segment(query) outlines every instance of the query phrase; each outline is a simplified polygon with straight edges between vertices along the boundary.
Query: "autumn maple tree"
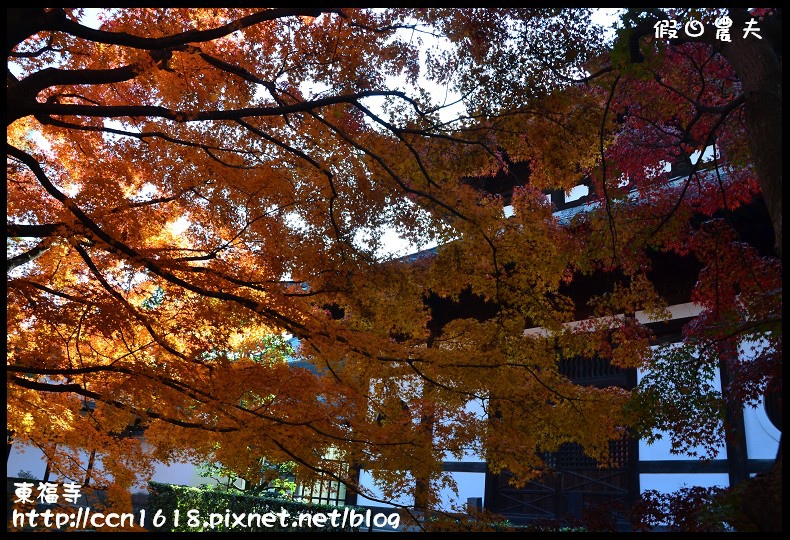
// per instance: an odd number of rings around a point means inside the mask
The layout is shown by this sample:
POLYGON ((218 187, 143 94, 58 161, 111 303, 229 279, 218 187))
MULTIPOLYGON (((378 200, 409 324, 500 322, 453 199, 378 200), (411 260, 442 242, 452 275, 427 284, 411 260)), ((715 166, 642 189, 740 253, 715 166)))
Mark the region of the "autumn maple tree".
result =
MULTIPOLYGON (((436 506, 442 460, 473 450, 483 455, 492 471, 508 470, 521 483, 543 470, 542 455, 572 441, 606 463, 610 440, 622 438, 631 426, 674 428, 683 418, 646 415, 666 394, 576 385, 559 371, 560 358, 605 358, 623 369, 661 365, 651 349, 651 333, 630 315, 642 310, 660 320, 668 303, 650 282, 650 253, 667 252, 698 257, 703 268, 692 298, 706 309, 686 335, 686 345, 716 351, 704 362, 717 362, 724 343, 768 335, 758 362, 746 367, 733 358, 732 401, 754 402, 771 379, 781 381, 781 262, 741 243, 725 217, 772 186, 754 149, 749 96, 738 62, 706 43, 657 43, 639 31, 656 13, 636 16, 622 47, 609 51, 583 10, 467 9, 216 9, 125 9, 106 12, 98 30, 86 25, 80 10, 11 10, 7 36, 8 429, 13 441, 40 447, 59 474, 82 480, 87 473, 76 452, 97 456, 96 478, 120 504, 132 483, 145 479, 153 460, 211 460, 254 482, 261 479, 260 460, 294 463, 300 479, 326 473, 369 497, 354 477, 326 464, 328 454, 373 473, 383 487, 382 501, 408 493, 422 510, 436 506), (507 172, 514 163, 529 163, 529 174, 512 193, 513 217, 505 218, 503 198, 477 190, 471 179, 507 172), (558 220, 543 192, 570 189, 584 179, 597 203, 568 223, 558 220), (596 299, 584 325, 569 326, 585 309, 566 290, 578 276, 615 276, 596 299), (421 257, 386 261, 381 236, 390 228, 418 247, 434 239, 441 247, 421 257), (429 299, 457 301, 467 295, 481 306, 479 313, 440 320, 429 299), (449 117, 435 93, 419 90, 425 78, 460 95, 466 112, 449 117), (682 182, 671 182, 663 164, 690 163, 682 182), (712 169, 691 157, 712 145, 717 150, 712 169), (123 434, 136 423, 145 427, 146 446, 123 434), (298 351, 290 351, 281 337, 298 337, 298 351)), ((778 221, 771 208, 777 242, 781 237, 781 196, 778 221)), ((719 436, 710 430, 699 430, 702 443, 719 436)))
MULTIPOLYGON (((692 444, 715 440, 714 433, 726 434, 732 459, 741 463, 729 475, 738 495, 735 513, 728 521, 741 530, 781 530, 781 440, 775 462, 769 473, 749 480, 745 451, 736 447, 743 406, 759 406, 765 394, 782 397, 782 291, 781 268, 782 243, 781 56, 781 9, 629 10, 624 16, 619 45, 599 72, 611 78, 610 107, 620 123, 614 144, 606 149, 617 172, 623 171, 658 208, 646 230, 651 248, 694 254, 702 266, 690 298, 704 308, 701 315, 684 327, 681 348, 668 347, 648 364, 652 368, 639 397, 648 412, 648 425, 670 430, 674 448, 688 449, 692 444), (661 183, 661 174, 642 175, 663 151, 687 163, 686 176, 678 190, 662 201, 646 184, 661 183), (697 36, 684 35, 664 42, 654 38, 656 25, 673 18, 683 21, 696 20, 706 30, 697 36), (711 174, 699 175, 702 162, 688 153, 706 147, 714 149, 711 174), (764 241, 751 237, 742 220, 770 222, 764 241), (721 393, 706 386, 713 372, 721 374, 721 393), (673 221, 683 229, 674 234, 665 230, 673 221), (732 37, 721 37, 721 26, 732 27, 732 37), (685 205, 690 217, 674 220, 685 205)), ((647 217, 644 210, 636 210, 637 220, 647 217)))

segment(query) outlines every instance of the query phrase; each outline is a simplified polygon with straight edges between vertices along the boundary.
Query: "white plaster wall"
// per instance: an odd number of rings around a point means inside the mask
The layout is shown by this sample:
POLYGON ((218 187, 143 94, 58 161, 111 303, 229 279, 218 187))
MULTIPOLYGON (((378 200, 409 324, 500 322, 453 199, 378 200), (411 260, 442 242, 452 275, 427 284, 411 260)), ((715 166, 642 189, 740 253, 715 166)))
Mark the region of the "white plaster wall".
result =
MULTIPOLYGON (((7 461, 7 476, 16 477, 21 470, 32 473, 39 480, 43 479, 47 465, 45 457, 42 451, 33 446, 16 443, 13 445, 7 461)), ((50 470, 49 482, 60 482, 68 480, 79 482, 83 481, 85 477, 81 478, 67 479, 59 476, 55 470, 50 470)), ((87 465, 89 461, 89 453, 80 451, 78 457, 83 466, 83 469, 87 469, 87 465)), ((94 463, 94 468, 101 468, 101 462, 97 459, 94 463)))
MULTIPOLYGON (((764 403, 761 399, 756 406, 746 406, 744 410, 744 424, 746 436, 747 454, 749 459, 775 459, 778 448, 781 432, 772 424, 765 411, 764 403)), ((768 343, 764 340, 745 340, 739 343, 739 355, 742 361, 747 362, 753 359, 768 343)))
POLYGON ((744 411, 744 426, 746 435, 747 453, 749 459, 774 459, 777 454, 781 432, 773 425, 765 412, 764 404, 761 402, 756 408, 746 407, 744 411))
MULTIPOLYGON (((20 470, 31 472, 38 480, 43 479, 46 468, 46 463, 43 453, 37 448, 16 443, 12 447, 7 463, 7 477, 17 477, 20 470)), ((201 478, 198 474, 197 468, 194 464, 180 462, 167 465, 158 461, 154 466, 154 473, 152 480, 163 483, 168 483, 192 486, 197 486, 203 483, 214 483, 211 479, 201 478)), ((50 482, 62 482, 64 478, 59 478, 55 471, 50 472, 50 482)), ((80 452, 79 456, 83 465, 87 466, 89 455, 85 452, 80 452)), ((97 459, 93 466, 98 470, 102 467, 101 459, 97 459)), ((144 489, 139 486, 134 486, 131 491, 138 492, 144 489)), ((82 481, 84 478, 80 478, 73 481, 82 481)))
MULTIPOLYGON (((770 421, 765 412, 763 401, 755 406, 745 406, 744 411, 744 424, 748 459, 775 459, 781 433, 770 421)), ((729 486, 729 479, 726 473, 707 473, 703 474, 640 474, 640 490, 655 489, 662 492, 671 492, 684 485, 709 487, 717 485, 729 486)), ((639 441, 639 450, 640 460, 672 460, 691 459, 685 454, 671 454, 668 434, 663 433, 664 437, 651 445, 643 441, 639 441)), ((761 341, 745 341, 739 344, 739 354, 742 360, 749 361, 761 347, 761 341)), ((719 452, 716 459, 726 459, 727 455, 725 444, 721 443, 718 447, 719 452)), ((718 388, 722 388, 718 371, 712 379, 712 384, 718 388)), ((641 369, 638 373, 638 381, 643 377, 644 373, 641 369)))
POLYGON ((182 463, 164 464, 159 462, 155 464, 152 480, 157 482, 197 487, 202 484, 212 484, 216 482, 209 478, 203 478, 198 475, 198 471, 196 466, 190 463, 182 463))
MULTIPOLYGON (((363 490, 370 492, 372 497, 379 499, 383 498, 381 489, 375 485, 372 475, 368 471, 362 470, 360 473, 360 484, 363 490)), ((374 500, 372 500, 362 496, 358 496, 357 504, 367 506, 393 507, 393 504, 385 503, 374 500)), ((413 496, 404 496, 392 502, 399 505, 413 506, 414 503, 413 496)))
MULTIPOLYGON (((464 512, 467 499, 471 497, 484 497, 485 487, 485 473, 451 472, 445 474, 449 475, 456 483, 457 493, 449 487, 442 488, 440 495, 440 509, 447 511, 459 511, 464 512)), ((382 498, 382 491, 374 485, 372 476, 366 471, 360 471, 360 482, 363 487, 372 491, 372 495, 377 498, 382 498)), ((357 504, 367 506, 393 507, 393 504, 379 502, 359 495, 357 504)), ((402 496, 394 503, 413 507, 413 496, 402 496)))
POLYGON ((31 473, 38 479, 42 479, 44 475, 46 467, 46 462, 44 458, 44 454, 37 448, 30 446, 23 446, 16 442, 12 447, 7 462, 7 477, 17 477, 20 471, 26 471, 31 473))
POLYGON ((727 473, 672 474, 654 474, 640 474, 640 488, 641 492, 648 490, 655 490, 661 493, 671 493, 683 487, 690 487, 694 486, 707 487, 719 486, 726 487, 729 485, 729 478, 727 473))
MULTIPOLYGON (((464 453, 460 457, 453 455, 448 452, 444 452, 443 459, 445 461, 478 462, 483 462, 485 461, 478 450, 478 449, 471 446, 471 445, 464 449, 464 453)), ((474 414, 476 417, 481 419, 486 417, 485 405, 483 401, 479 399, 474 399, 467 402, 464 409, 466 413, 474 414)), ((436 446, 441 445, 442 441, 435 437, 436 446)))
MULTIPOLYGON (((687 454, 673 454, 671 451, 671 443, 669 433, 665 431, 658 430, 654 433, 662 434, 662 438, 649 445, 645 440, 639 440, 639 454, 640 460, 679 460, 692 459, 693 457, 687 454)), ((724 441, 716 446, 717 454, 716 459, 726 459, 726 447, 724 441)), ((720 375, 716 372, 715 376, 711 380, 711 384, 716 388, 721 388, 720 375)), ((645 370, 637 370, 637 380, 641 381, 645 374, 645 370)), ((704 447, 698 446, 693 449, 700 455, 705 455, 704 447)))
MULTIPOLYGON (((682 473, 672 474, 660 473, 656 474, 652 473, 648 474, 643 473, 639 475, 640 481, 640 491, 655 490, 661 493, 671 493, 683 487, 698 486, 702 487, 729 486, 729 476, 725 473, 682 473)), ((672 454, 671 449, 671 444, 668 432, 659 430, 655 432, 661 434, 662 438, 649 445, 645 440, 639 440, 639 455, 640 461, 647 461, 651 460, 668 461, 699 459, 687 454, 672 454)), ((716 446, 718 452, 715 459, 726 459, 726 447, 724 442, 716 446)), ((717 371, 710 381, 713 386, 720 389, 721 385, 719 373, 717 371)), ((642 370, 637 370, 637 380, 641 381, 646 372, 642 370)), ((705 455, 704 449, 699 446, 694 449, 701 455, 705 455)))
POLYGON ((460 512, 466 512, 466 507, 467 499, 471 497, 477 497, 484 498, 485 486, 485 473, 456 472, 447 473, 456 482, 457 494, 451 489, 447 488, 442 489, 440 496, 441 503, 440 508, 445 511, 460 512))

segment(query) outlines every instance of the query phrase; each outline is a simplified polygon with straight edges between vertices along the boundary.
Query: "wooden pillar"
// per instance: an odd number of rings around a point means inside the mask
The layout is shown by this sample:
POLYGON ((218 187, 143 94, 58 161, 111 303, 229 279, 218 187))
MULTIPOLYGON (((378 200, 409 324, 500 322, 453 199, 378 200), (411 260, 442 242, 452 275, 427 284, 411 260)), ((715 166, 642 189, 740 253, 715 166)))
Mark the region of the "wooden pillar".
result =
POLYGON ((720 360, 719 364, 722 393, 725 400, 725 419, 724 424, 729 480, 730 486, 735 486, 749 478, 748 467, 748 455, 743 414, 743 404, 729 395, 728 387, 732 379, 731 366, 738 354, 735 344, 729 340, 719 342, 718 349, 720 360))
MULTIPOLYGON (((420 432, 420 441, 423 451, 432 454, 433 448, 433 440, 435 416, 431 399, 432 400, 433 388, 423 385, 422 397, 423 407, 427 407, 428 410, 423 409, 420 416, 418 429, 420 432)), ((420 510, 426 510, 428 507, 428 502, 431 488, 430 483, 430 473, 421 472, 417 469, 413 469, 415 480, 414 503, 415 509, 420 510)))
POLYGON ((13 443, 13 434, 14 432, 10 430, 7 430, 7 463, 10 458, 10 454, 12 449, 13 443))
POLYGON ((92 450, 90 455, 86 471, 86 476, 82 486, 88 486, 92 473, 93 467, 94 467, 96 451, 92 450))

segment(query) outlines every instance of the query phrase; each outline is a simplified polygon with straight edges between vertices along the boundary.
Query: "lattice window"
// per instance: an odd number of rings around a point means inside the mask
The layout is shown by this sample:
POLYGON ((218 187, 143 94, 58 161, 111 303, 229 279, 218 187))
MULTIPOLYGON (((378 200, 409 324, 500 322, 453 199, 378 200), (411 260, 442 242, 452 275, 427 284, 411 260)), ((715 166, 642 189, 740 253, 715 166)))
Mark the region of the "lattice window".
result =
POLYGON ((607 359, 574 357, 562 359, 559 364, 559 370, 561 374, 577 382, 582 383, 600 379, 619 383, 625 386, 627 377, 627 370, 612 365, 607 359))
MULTIPOLYGON (((545 452, 540 455, 548 467, 555 469, 575 469, 584 470, 597 469, 601 468, 596 460, 584 454, 583 447, 576 443, 566 443, 560 446, 558 452, 545 452)), ((629 457, 628 438, 624 436, 622 439, 610 441, 609 450, 610 462, 608 468, 613 468, 618 469, 627 467, 629 457)))
MULTIPOLYGON (((346 486, 333 477, 328 475, 324 475, 312 484, 303 484, 298 487, 294 498, 308 503, 329 505, 334 506, 342 506, 345 504, 346 492, 346 486)), ((348 474, 349 466, 347 463, 337 460, 327 460, 322 463, 322 468, 337 476, 344 477, 348 474)))

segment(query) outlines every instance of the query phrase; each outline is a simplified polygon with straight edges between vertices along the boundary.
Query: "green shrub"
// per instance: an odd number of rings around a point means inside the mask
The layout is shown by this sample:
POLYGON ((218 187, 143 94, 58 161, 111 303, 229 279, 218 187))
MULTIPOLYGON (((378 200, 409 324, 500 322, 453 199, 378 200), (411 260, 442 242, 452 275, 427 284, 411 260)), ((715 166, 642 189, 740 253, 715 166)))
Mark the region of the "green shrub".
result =
MULTIPOLYGON (((303 518, 302 526, 292 526, 300 516, 322 514, 331 516, 333 511, 343 514, 345 507, 313 504, 217 491, 208 491, 186 486, 150 482, 147 514, 145 521, 145 527, 150 530, 169 532, 232 531, 236 532, 281 531, 353 531, 358 530, 347 525, 343 527, 340 518, 336 519, 337 527, 333 527, 330 519, 326 520, 325 525, 319 526, 313 523, 312 518, 303 518), (253 515, 263 516, 269 514, 278 514, 275 522, 258 521, 257 517, 248 522, 248 516, 253 515), (245 514, 243 526, 234 522, 234 515, 239 516, 245 514), (285 519, 286 527, 281 526, 281 518, 285 519)), ((357 512, 365 511, 354 507, 357 512)))

